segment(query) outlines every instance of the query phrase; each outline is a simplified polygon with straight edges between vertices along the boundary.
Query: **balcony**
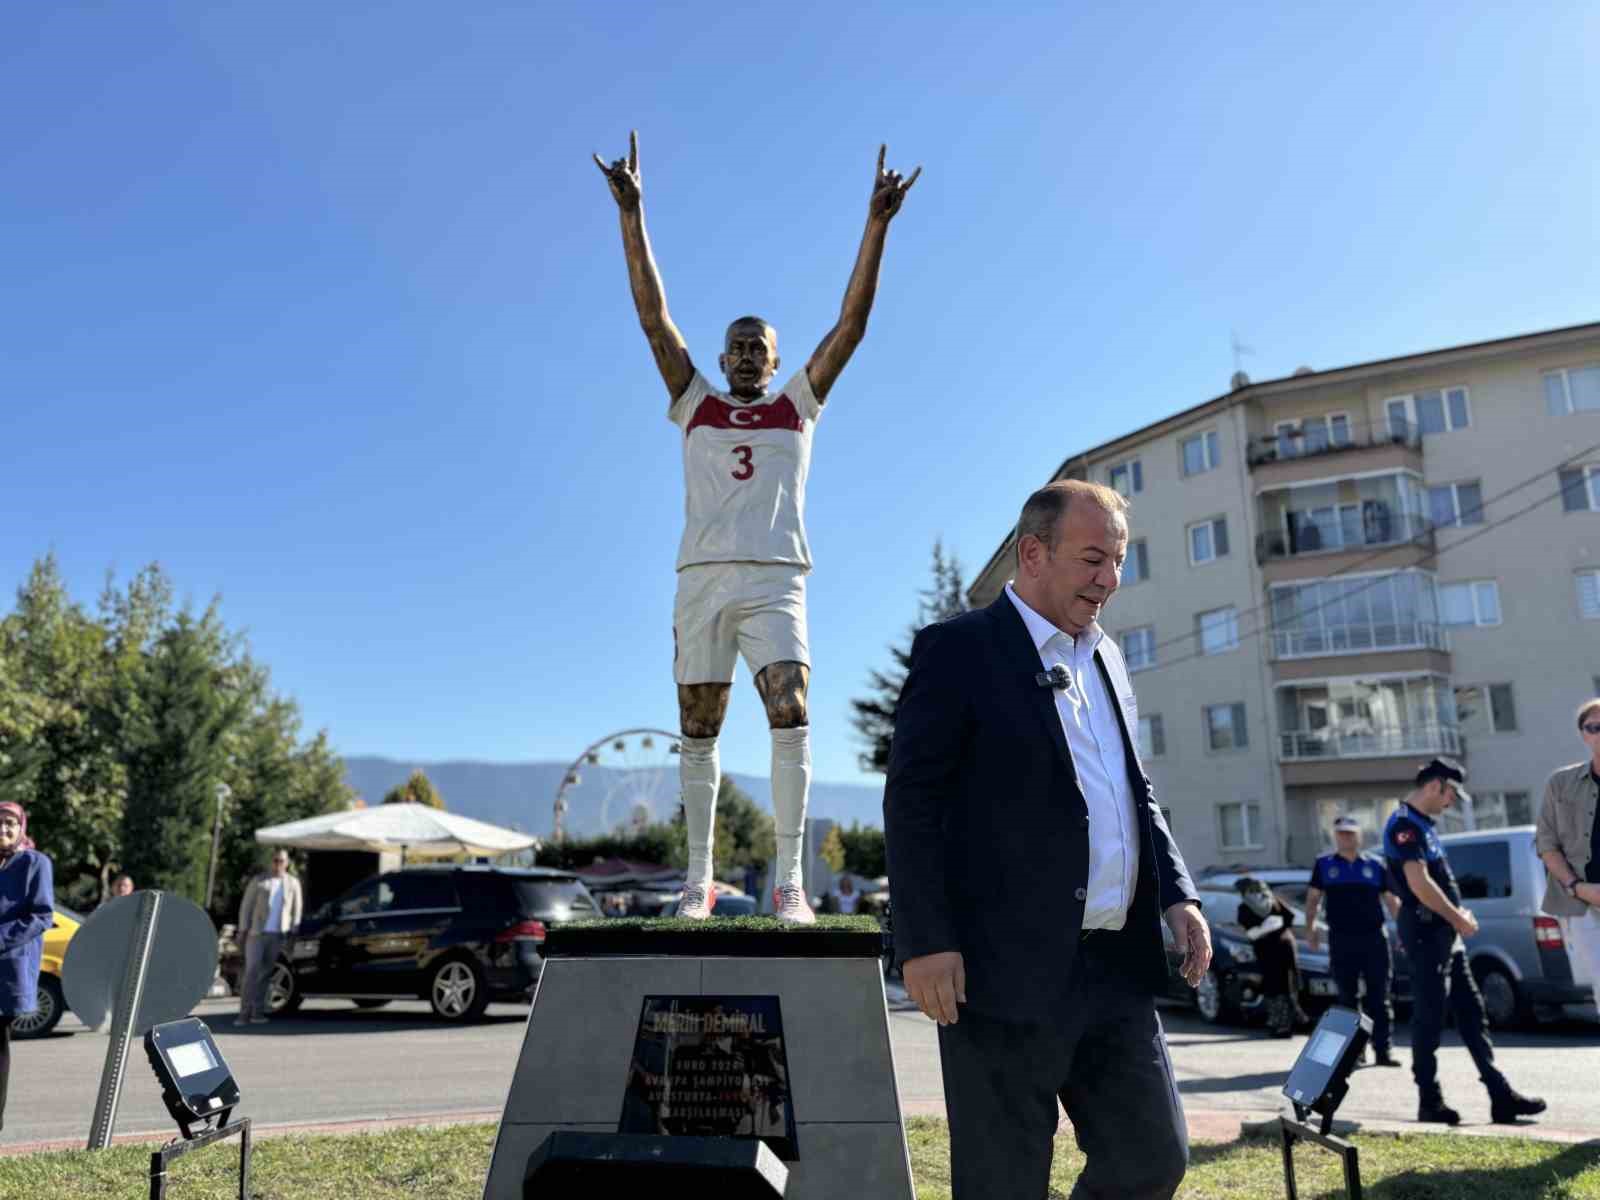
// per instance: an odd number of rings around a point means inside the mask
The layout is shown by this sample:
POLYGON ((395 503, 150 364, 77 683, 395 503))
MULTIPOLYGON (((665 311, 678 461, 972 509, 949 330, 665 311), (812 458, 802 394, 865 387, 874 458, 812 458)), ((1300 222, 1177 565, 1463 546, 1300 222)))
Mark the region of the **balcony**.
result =
POLYGON ((1367 623, 1327 626, 1321 629, 1274 631, 1271 636, 1272 659, 1278 660, 1397 650, 1430 650, 1447 653, 1449 646, 1445 629, 1438 623, 1418 620, 1407 623, 1367 623))
POLYGON ((1428 754, 1459 755, 1462 751, 1462 742, 1458 731, 1452 726, 1434 725, 1344 733, 1330 728, 1313 731, 1286 732, 1280 735, 1280 760, 1286 762, 1323 761, 1330 759, 1366 758, 1428 754))
POLYGON ((1369 676, 1348 676, 1277 684, 1279 756, 1284 784, 1296 786, 1401 783, 1413 778, 1418 760, 1432 754, 1460 754, 1463 749, 1450 677, 1437 671, 1408 672, 1369 676))
POLYGON ((1382 502, 1370 500, 1356 503, 1334 504, 1286 513, 1288 526, 1258 534, 1255 542, 1257 563, 1264 565, 1271 561, 1308 555, 1394 546, 1414 545, 1424 549, 1431 556, 1435 546, 1433 525, 1429 519, 1418 514, 1394 511, 1382 502))
POLYGON ((1391 423, 1352 423, 1337 417, 1310 419, 1295 425, 1281 422, 1277 433, 1256 435, 1248 440, 1246 454, 1248 465, 1260 488, 1283 486, 1345 473, 1382 471, 1388 469, 1422 471, 1421 435, 1416 425, 1397 418, 1391 423))
POLYGON ((1397 417, 1385 422, 1351 422, 1342 418, 1320 418, 1308 419, 1290 428, 1287 422, 1275 433, 1252 436, 1247 445, 1247 464, 1253 469, 1270 463, 1289 462, 1370 449, 1399 446, 1421 451, 1421 434, 1415 424, 1397 417))

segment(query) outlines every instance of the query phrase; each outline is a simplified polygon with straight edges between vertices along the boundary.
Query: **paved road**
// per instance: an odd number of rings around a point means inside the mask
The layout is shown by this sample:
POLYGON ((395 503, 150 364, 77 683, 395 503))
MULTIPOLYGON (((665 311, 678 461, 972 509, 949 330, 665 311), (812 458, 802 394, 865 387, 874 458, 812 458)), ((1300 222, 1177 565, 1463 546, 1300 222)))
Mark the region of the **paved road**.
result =
MULTIPOLYGON (((369 1013, 337 1001, 309 1001, 297 1016, 260 1026, 234 1028, 235 1001, 208 1001, 197 1011, 211 1026, 245 1093, 245 1111, 265 1125, 395 1118, 446 1113, 495 1115, 505 1099, 526 1020, 526 1006, 494 1005, 480 1024, 460 1028, 439 1025, 420 1002, 400 1003, 369 1013)), ((16 1043, 3 1143, 86 1138, 108 1041, 68 1017, 50 1039, 16 1043)), ((1283 1043, 1246 1030, 1211 1028, 1187 1011, 1173 1008, 1163 1013, 1182 1090, 1189 1107, 1255 1111, 1278 1109, 1282 1079, 1304 1039, 1283 1043)), ((1499 1037, 1502 1064, 1519 1088, 1551 1100, 1550 1125, 1600 1131, 1600 1091, 1577 1063, 1592 1063, 1600 1029, 1577 1024, 1499 1037)), ((936 1111, 943 1101, 935 1028, 891 985, 891 1030, 902 1102, 909 1112, 936 1111)), ((1407 1071, 1369 1069, 1357 1073, 1340 1117, 1406 1121, 1415 1116, 1415 1091, 1407 1071)), ((171 1131, 140 1044, 132 1048, 117 1132, 171 1131)), ((1487 1122, 1487 1102, 1465 1052, 1451 1034, 1441 1057, 1445 1090, 1469 1122, 1487 1122)))

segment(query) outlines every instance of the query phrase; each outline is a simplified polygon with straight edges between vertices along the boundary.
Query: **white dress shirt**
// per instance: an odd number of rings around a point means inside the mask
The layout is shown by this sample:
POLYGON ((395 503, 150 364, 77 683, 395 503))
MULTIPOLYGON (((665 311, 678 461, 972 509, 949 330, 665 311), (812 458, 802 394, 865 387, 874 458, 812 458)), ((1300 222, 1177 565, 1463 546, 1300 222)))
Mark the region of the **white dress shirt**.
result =
POLYGON ((264 932, 279 933, 284 931, 283 911, 284 897, 284 888, 282 879, 274 876, 267 879, 270 899, 264 932))
POLYGON ((1089 815, 1090 848, 1088 881, 1082 929, 1117 930, 1123 928, 1136 886, 1139 861, 1138 829, 1122 734, 1112 697, 1094 660, 1095 651, 1105 634, 1093 623, 1075 638, 1060 630, 1022 601, 1008 582, 1005 591, 1025 623, 1046 672, 1061 664, 1073 680, 1068 688, 1054 690, 1055 703, 1089 815))

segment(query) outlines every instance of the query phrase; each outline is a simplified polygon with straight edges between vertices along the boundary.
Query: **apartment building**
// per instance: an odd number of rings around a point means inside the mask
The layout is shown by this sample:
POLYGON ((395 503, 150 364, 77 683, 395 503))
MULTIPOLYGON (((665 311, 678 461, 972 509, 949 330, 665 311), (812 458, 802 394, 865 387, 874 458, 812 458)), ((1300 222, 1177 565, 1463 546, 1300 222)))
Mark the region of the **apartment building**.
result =
MULTIPOLYGON (((1248 861, 1308 863, 1324 849, 1332 816, 1351 812, 1374 837, 1421 762, 1437 752, 1459 756, 1469 768, 1473 810, 1446 815, 1453 828, 1531 822, 1549 771, 1583 756, 1572 715, 1580 699, 1600 694, 1600 322, 1254 383, 1236 374, 1230 392, 1110 442, 1072 453, 1053 476, 1107 482, 1131 501, 1131 542, 1121 588, 1102 619, 1124 650, 1140 696, 1142 757, 1191 865, 1248 861)), ((974 605, 992 601, 1014 570, 1014 534, 1009 533, 969 589, 974 605)))

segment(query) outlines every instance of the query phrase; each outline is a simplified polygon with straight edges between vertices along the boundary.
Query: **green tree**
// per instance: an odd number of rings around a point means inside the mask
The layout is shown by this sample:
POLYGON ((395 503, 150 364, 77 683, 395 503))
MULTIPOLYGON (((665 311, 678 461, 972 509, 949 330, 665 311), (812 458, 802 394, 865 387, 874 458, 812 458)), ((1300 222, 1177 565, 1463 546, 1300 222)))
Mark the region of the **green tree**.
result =
POLYGON ((228 736, 247 719, 254 690, 248 665, 239 660, 237 641, 224 630, 214 603, 198 620, 186 611, 158 635, 127 710, 123 730, 129 784, 123 823, 123 866, 143 884, 176 892, 204 904, 217 788, 226 775, 228 736))
POLYGON ((542 844, 536 854, 535 861, 538 865, 570 870, 583 869, 602 859, 616 857, 643 864, 672 865, 674 847, 683 843, 683 832, 680 826, 669 823, 653 823, 645 826, 636 833, 622 834, 607 834, 587 839, 567 839, 559 843, 551 841, 542 844))
POLYGON ((384 797, 382 803, 387 804, 409 802, 423 804, 442 811, 445 807, 442 797, 423 771, 419 768, 413 770, 406 782, 391 789, 384 797))
POLYGON ((865 749, 857 758, 863 770, 885 773, 889 760, 890 746, 899 699, 910 666, 911 644, 917 632, 927 625, 953 617, 968 610, 962 568, 957 558, 945 554, 941 541, 936 540, 932 550, 930 586, 920 591, 916 619, 910 626, 904 644, 889 646, 892 664, 887 671, 872 670, 867 674, 871 695, 851 700, 852 723, 865 749))
POLYGON ((98 901, 117 866, 127 777, 121 753, 120 698, 133 684, 104 629, 69 597, 53 554, 37 561, 18 591, 15 608, 0 623, 0 791, 29 810, 31 836, 54 858, 57 894, 64 904, 86 906, 98 901))
POLYGON ((877 878, 887 874, 887 864, 884 831, 875 827, 863 827, 857 822, 853 822, 849 830, 843 830, 836 825, 833 832, 838 832, 843 862, 842 868, 834 868, 863 878, 877 878))
POLYGON ((818 852, 819 857, 826 863, 831 871, 837 874, 844 870, 846 861, 846 853, 839 826, 835 823, 829 830, 818 852))
MULTIPOLYGON (((762 869, 776 856, 775 827, 772 815, 758 806, 750 796, 729 777, 724 774, 719 785, 713 834, 713 873, 721 876, 741 872, 746 868, 762 869)), ((686 819, 681 804, 672 820, 673 837, 670 864, 681 869, 688 866, 686 819)))

